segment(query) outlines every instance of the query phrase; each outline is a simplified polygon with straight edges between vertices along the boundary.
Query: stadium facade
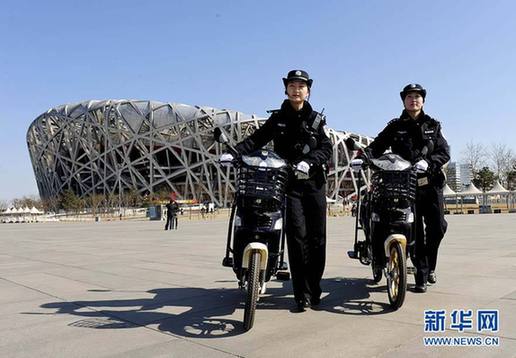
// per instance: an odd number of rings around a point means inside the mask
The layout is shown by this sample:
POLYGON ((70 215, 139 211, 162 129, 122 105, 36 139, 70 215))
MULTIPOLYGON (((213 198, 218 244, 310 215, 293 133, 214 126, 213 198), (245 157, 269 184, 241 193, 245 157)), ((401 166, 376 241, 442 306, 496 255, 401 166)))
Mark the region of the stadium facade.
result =
MULTIPOLYGON (((234 191, 235 176, 234 169, 221 167, 216 163, 224 148, 213 140, 213 127, 220 127, 229 135, 230 141, 234 144, 251 134, 265 119, 235 111, 179 104, 137 100, 95 100, 55 107, 37 117, 29 127, 27 135, 27 143, 39 191, 42 198, 56 197, 69 188, 82 198, 92 194, 118 194, 128 191, 136 191, 142 195, 165 191, 175 192, 181 199, 207 200, 226 207, 234 191)), ((349 135, 365 144, 371 142, 370 138, 329 128, 328 133, 334 148, 328 179, 328 198, 338 200, 350 195, 356 191, 348 165, 351 153, 347 150, 344 141, 349 135)))

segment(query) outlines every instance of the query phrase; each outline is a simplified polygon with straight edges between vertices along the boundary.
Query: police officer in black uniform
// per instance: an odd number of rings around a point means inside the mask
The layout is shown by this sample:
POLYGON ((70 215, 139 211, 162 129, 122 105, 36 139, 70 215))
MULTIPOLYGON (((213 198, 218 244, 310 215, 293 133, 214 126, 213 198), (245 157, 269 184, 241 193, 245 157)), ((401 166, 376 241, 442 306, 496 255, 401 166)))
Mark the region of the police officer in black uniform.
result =
POLYGON ((267 121, 251 135, 235 147, 240 154, 247 154, 262 147, 272 140, 275 152, 288 162, 295 165, 296 171, 302 174, 292 178, 289 182, 287 192, 286 235, 296 308, 302 313, 309 304, 315 306, 319 304, 321 292, 320 284, 325 264, 326 228, 326 164, 332 154, 332 145, 324 130, 325 118, 319 113, 313 110, 308 101, 312 83, 307 72, 302 70, 291 70, 283 80, 287 97, 279 110, 275 110, 267 121))
POLYGON ((436 284, 436 276, 435 271, 439 245, 447 229, 447 223, 444 217, 443 187, 445 183, 445 177, 441 168, 450 160, 449 146, 441 131, 441 123, 423 112, 423 107, 427 91, 420 84, 410 84, 404 87, 400 95, 405 107, 400 117, 389 122, 385 129, 378 135, 368 148, 373 157, 377 157, 390 147, 392 152, 415 164, 418 171, 418 183, 416 203, 416 248, 415 252, 416 280, 415 292, 426 292, 427 282, 436 284))

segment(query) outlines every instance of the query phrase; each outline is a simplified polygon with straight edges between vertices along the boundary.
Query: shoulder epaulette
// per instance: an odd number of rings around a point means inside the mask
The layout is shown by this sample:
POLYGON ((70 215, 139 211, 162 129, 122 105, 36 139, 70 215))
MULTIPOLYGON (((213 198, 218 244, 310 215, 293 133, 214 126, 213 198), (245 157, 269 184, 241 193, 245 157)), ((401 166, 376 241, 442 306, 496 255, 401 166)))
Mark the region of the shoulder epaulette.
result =
POLYGON ((267 110, 266 112, 270 114, 276 113, 280 111, 280 109, 273 109, 271 110, 267 110))
POLYGON ((387 125, 388 125, 388 126, 397 122, 401 119, 399 118, 395 118, 393 119, 390 121, 389 121, 387 125))
POLYGON ((435 124, 435 125, 440 127, 441 125, 440 121, 439 121, 436 119, 427 115, 426 114, 427 119, 430 123, 435 124))

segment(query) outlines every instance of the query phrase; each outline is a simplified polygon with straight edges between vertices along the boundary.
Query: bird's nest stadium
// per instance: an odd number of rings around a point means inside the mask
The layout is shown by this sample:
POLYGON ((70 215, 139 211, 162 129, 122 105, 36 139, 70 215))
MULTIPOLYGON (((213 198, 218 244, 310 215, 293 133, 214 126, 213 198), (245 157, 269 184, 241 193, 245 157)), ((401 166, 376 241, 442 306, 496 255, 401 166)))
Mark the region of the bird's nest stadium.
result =
MULTIPOLYGON (((28 130, 27 143, 39 191, 42 198, 56 197, 69 189, 82 198, 94 194, 118 194, 128 191, 136 191, 142 195, 165 191, 175 192, 179 198, 213 202, 224 207, 230 202, 235 188, 234 169, 219 166, 217 161, 224 147, 213 140, 213 129, 220 126, 229 136, 230 142, 235 144, 253 132, 265 119, 235 111, 171 103, 137 100, 93 100, 55 107, 42 114, 33 121, 28 130)), ((356 189, 348 164, 352 154, 346 148, 344 141, 349 135, 365 144, 371 142, 370 138, 329 128, 328 133, 333 144, 333 156, 330 162, 327 193, 329 199, 340 200, 354 193, 356 189)))

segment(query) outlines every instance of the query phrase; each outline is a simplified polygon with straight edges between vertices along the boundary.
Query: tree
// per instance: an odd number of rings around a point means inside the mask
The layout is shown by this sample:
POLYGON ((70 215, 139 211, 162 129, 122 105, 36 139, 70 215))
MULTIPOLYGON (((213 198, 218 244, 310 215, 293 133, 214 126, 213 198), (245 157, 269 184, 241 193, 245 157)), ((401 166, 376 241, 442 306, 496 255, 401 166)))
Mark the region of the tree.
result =
POLYGON ((72 190, 68 189, 61 195, 60 206, 66 211, 72 211, 76 213, 84 207, 84 201, 79 198, 72 190))
POLYGON ((2 211, 7 209, 8 207, 8 202, 4 200, 0 200, 0 210, 2 210, 2 211))
POLYGON ((92 193, 86 199, 86 205, 90 207, 92 211, 92 215, 96 216, 99 207, 102 203, 104 199, 104 195, 100 194, 92 193))
POLYGON ((516 170, 511 170, 507 175, 507 189, 512 191, 516 190, 516 170))
POLYGON ((515 160, 515 156, 513 151, 504 144, 500 143, 495 143, 491 145, 490 155, 490 159, 493 166, 493 170, 497 177, 503 184, 507 184, 507 176, 509 172, 513 169, 512 166, 515 160))
POLYGON ((472 181, 475 186, 481 190, 485 192, 489 191, 493 186, 495 181, 495 174, 486 166, 482 168, 482 169, 475 173, 474 178, 472 181))
POLYGON ((486 165, 487 152, 485 148, 482 144, 471 141, 466 144, 466 148, 462 152, 462 159, 464 163, 469 164, 472 170, 472 173, 477 173, 480 169, 482 167, 486 165))
POLYGON ((156 203, 167 202, 170 200, 171 190, 169 186, 165 184, 157 188, 154 194, 155 201, 156 203))
POLYGON ((27 207, 32 208, 33 206, 39 208, 39 209, 43 208, 42 201, 37 196, 33 195, 29 196, 24 196, 21 198, 17 198, 13 200, 13 206, 17 207, 18 208, 23 207, 27 207))
POLYGON ((141 197, 136 189, 132 189, 128 191, 125 191, 122 195, 122 201, 124 206, 127 207, 138 207, 142 205, 142 197, 141 197))
POLYGON ((44 212, 45 211, 49 211, 56 212, 59 210, 60 204, 60 197, 52 196, 42 199, 42 204, 44 212))
POLYGON ((105 196, 104 204, 105 212, 111 212, 113 208, 119 206, 119 194, 114 192, 112 193, 107 193, 105 196))

